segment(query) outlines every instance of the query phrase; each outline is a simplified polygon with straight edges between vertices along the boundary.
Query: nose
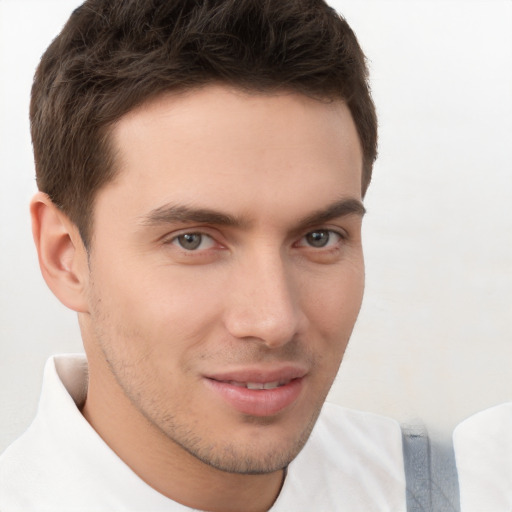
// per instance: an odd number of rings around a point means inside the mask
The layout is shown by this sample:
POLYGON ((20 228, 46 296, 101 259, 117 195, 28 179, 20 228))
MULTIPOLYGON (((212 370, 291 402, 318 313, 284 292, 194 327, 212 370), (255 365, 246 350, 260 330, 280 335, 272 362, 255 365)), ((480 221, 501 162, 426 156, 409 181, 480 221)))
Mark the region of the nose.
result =
POLYGON ((292 340, 306 328, 307 318, 302 308, 299 293, 300 287, 290 263, 286 262, 277 251, 267 251, 263 254, 257 255, 238 267, 236 272, 231 277, 228 303, 226 305, 224 320, 226 328, 233 337, 240 339, 255 340, 264 344, 269 348, 277 348, 284 345, 292 340))

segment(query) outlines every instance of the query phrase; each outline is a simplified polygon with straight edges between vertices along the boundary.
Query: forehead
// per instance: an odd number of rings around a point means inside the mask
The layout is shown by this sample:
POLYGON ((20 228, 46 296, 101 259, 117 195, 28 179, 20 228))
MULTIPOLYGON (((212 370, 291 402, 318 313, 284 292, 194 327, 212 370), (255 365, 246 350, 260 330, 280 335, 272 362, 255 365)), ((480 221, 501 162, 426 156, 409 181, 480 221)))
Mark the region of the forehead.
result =
POLYGON ((226 207, 240 210, 274 205, 277 201, 283 207, 298 201, 310 202, 312 209, 323 207, 322 202, 330 202, 343 196, 361 198, 362 153, 356 129, 349 111, 342 101, 322 102, 297 93, 250 94, 220 86, 209 86, 196 91, 161 96, 127 114, 113 128, 112 135, 116 153, 118 177, 98 195, 122 196, 141 211, 177 202, 211 208, 226 207))

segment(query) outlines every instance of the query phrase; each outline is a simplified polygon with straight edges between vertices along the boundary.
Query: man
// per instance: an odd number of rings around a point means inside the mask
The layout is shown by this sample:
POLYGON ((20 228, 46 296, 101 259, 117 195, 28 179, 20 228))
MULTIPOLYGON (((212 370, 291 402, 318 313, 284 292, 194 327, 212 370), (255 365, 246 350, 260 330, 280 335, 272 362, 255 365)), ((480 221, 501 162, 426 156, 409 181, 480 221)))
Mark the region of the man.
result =
POLYGON ((41 60, 34 82, 30 114, 39 192, 31 202, 34 237, 44 278, 58 299, 77 313, 87 356, 57 356, 48 361, 38 415, 30 428, 0 459, 0 510, 91 510, 326 511, 405 510, 405 495, 400 430, 394 421, 323 404, 338 369, 361 304, 364 282, 361 230, 364 198, 376 153, 376 118, 366 79, 364 56, 349 26, 320 0, 125 1, 92 0, 77 9, 41 60))

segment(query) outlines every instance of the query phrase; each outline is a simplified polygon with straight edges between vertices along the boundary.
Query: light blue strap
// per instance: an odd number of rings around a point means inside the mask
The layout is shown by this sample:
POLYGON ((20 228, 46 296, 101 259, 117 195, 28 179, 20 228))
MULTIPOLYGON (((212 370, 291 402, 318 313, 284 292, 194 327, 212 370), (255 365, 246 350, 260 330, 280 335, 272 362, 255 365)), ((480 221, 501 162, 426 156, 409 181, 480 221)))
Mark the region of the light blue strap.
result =
POLYGON ((407 512, 460 512, 460 506, 458 482, 454 454, 452 445, 447 443, 437 443, 430 441, 426 428, 421 425, 402 425, 403 450, 406 481, 407 488, 406 492, 407 512))

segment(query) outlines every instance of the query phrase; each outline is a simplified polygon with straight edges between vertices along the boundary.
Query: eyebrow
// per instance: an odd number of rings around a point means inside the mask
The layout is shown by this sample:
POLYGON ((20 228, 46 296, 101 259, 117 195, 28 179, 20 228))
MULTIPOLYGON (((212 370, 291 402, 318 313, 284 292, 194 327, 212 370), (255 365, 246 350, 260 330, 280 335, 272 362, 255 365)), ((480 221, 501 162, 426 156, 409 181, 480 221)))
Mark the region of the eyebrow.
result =
POLYGON ((139 224, 146 226, 156 226, 164 224, 179 223, 198 223, 211 224, 232 227, 243 227, 247 225, 248 221, 241 217, 236 217, 232 215, 218 211, 204 208, 196 208, 183 205, 175 205, 169 204, 155 209, 141 217, 139 224))
POLYGON ((367 211, 360 200, 353 198, 346 198, 335 202, 323 209, 316 211, 299 221, 299 225, 302 229, 327 222, 327 221, 351 215, 363 217, 367 211))
MULTIPOLYGON (((177 205, 169 204, 156 208, 140 218, 138 223, 143 226, 157 226, 165 224, 180 223, 198 223, 240 228, 246 227, 250 224, 249 220, 241 216, 235 216, 220 211, 203 208, 196 208, 184 205, 177 205)), ((353 198, 345 198, 331 204, 325 208, 317 211, 299 220, 298 223, 299 229, 303 229, 315 225, 321 224, 330 220, 351 215, 363 216, 366 212, 365 208, 360 200, 353 198)))

